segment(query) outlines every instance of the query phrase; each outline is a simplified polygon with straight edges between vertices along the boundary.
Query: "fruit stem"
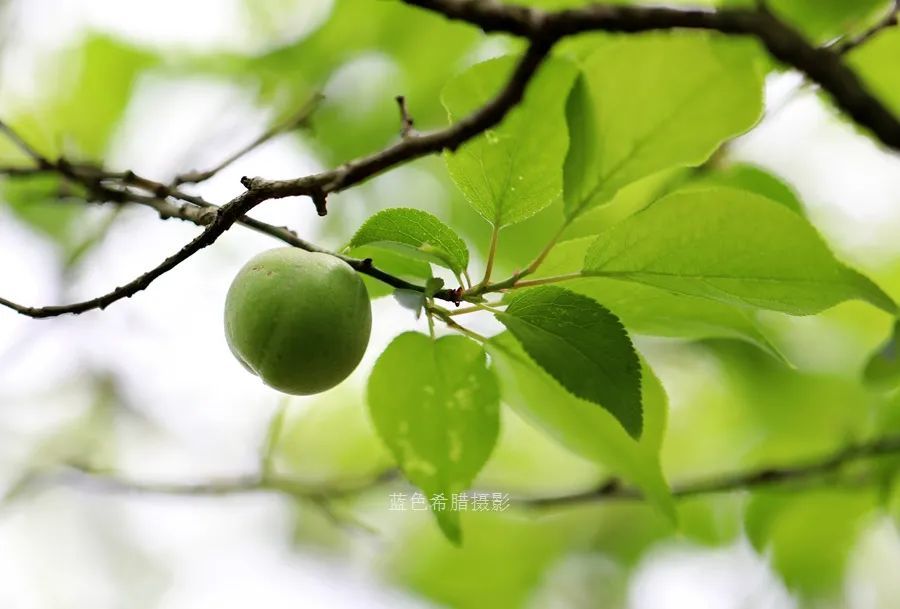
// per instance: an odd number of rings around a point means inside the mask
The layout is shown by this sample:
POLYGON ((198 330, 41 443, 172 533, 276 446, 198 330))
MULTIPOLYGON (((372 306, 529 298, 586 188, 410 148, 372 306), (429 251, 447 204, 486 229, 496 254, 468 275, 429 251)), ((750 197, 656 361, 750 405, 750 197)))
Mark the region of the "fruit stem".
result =
POLYGON ((510 288, 513 289, 531 287, 568 281, 580 278, 585 276, 580 272, 566 274, 546 277, 532 280, 518 281, 510 288))
POLYGON ((429 313, 432 313, 438 317, 449 327, 475 340, 483 343, 488 341, 488 338, 469 329, 459 324, 450 316, 450 312, 440 307, 434 306, 429 306, 429 313))
POLYGON ((492 230, 490 242, 486 264, 484 277, 478 286, 480 287, 488 286, 491 278, 497 249, 499 234, 499 226, 495 225, 492 230))

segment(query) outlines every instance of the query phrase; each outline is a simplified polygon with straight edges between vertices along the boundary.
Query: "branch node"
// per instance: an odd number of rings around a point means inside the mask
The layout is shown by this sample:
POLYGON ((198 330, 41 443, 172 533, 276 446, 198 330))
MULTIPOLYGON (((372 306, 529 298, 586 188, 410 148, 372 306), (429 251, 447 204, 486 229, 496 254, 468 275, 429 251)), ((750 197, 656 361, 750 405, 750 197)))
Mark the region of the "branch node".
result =
POLYGON ((407 105, 405 96, 399 95, 395 97, 395 99, 398 105, 401 117, 401 127, 400 134, 402 138, 406 139, 415 135, 414 124, 414 120, 410 114, 407 105))
POLYGON ((196 214, 197 220, 200 224, 204 225, 208 225, 213 223, 219 214, 219 208, 208 207, 201 210, 196 214))
POLYGON ((327 216, 327 193, 322 189, 316 189, 309 194, 314 204, 316 211, 319 216, 327 216))
POLYGON ((464 291, 463 287, 460 286, 452 291, 452 301, 455 306, 459 307, 461 302, 464 291))

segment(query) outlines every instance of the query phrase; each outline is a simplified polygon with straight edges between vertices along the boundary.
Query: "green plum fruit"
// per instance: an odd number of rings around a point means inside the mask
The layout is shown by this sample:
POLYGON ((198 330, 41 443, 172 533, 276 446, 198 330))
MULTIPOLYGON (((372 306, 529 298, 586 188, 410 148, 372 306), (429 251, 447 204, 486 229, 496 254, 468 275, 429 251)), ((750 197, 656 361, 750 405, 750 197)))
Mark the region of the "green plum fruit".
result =
POLYGON ((225 324, 226 338, 231 351, 244 366, 273 388, 288 394, 307 395, 322 392, 339 384, 357 367, 366 350, 371 331, 371 305, 364 283, 353 269, 334 255, 307 252, 292 246, 266 251, 254 257, 239 271, 228 291, 225 304, 225 324))

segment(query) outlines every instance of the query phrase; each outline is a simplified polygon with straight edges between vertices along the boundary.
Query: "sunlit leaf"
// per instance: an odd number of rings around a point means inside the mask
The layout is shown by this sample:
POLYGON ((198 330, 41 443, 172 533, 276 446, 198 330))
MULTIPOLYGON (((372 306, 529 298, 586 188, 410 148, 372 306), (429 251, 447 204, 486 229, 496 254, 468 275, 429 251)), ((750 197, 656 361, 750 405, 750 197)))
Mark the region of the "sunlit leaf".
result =
POLYGON ((900 30, 893 28, 880 34, 849 54, 848 61, 865 81, 866 85, 886 104, 897 114, 900 114, 900 74, 896 68, 898 55, 900 57, 900 30))
MULTIPOLYGON (((541 66, 537 75, 527 88, 524 100, 512 110, 500 125, 446 155, 447 166, 453 180, 476 211, 495 226, 503 226, 524 220, 558 200, 562 192, 562 165, 568 143, 563 104, 575 73, 574 66, 561 59, 549 59, 541 66)), ((452 120, 459 120, 494 97, 506 82, 515 65, 516 58, 505 57, 478 64, 449 82, 443 91, 442 100, 452 120)))
POLYGON ((382 211, 369 218, 360 228, 351 240, 350 247, 370 245, 393 249, 404 255, 425 260, 448 268, 459 274, 468 266, 469 253, 466 245, 452 229, 431 214, 420 210, 408 208, 395 208, 382 211))
MULTIPOLYGON (((734 338, 744 340, 756 345, 779 358, 783 357, 766 333, 751 308, 668 291, 654 286, 601 277, 585 277, 562 283, 567 289, 592 298, 612 311, 628 329, 638 334, 689 339, 722 338, 734 338)), ((576 273, 583 264, 585 254, 597 237, 584 237, 557 244, 534 277, 538 278, 576 273)))
POLYGON ((599 236, 585 257, 585 274, 643 283, 671 291, 725 302, 801 315, 816 313, 848 299, 863 299, 891 313, 897 308, 894 302, 870 280, 837 261, 815 230, 807 221, 783 206, 758 195, 729 189, 689 191, 670 195, 599 236))
POLYGON ((762 109, 762 78, 756 66, 757 49, 746 41, 722 40, 703 34, 685 34, 603 37, 581 67, 581 75, 570 93, 567 112, 571 142, 565 168, 565 203, 567 216, 575 216, 595 205, 605 203, 622 187, 642 177, 670 167, 696 165, 706 160, 722 142, 749 129, 759 119, 762 109))
POLYGON ((459 544, 462 538, 458 513, 449 508, 451 495, 465 490, 490 455, 498 434, 499 391, 494 373, 487 365, 485 352, 477 343, 457 335, 434 340, 422 334, 410 332, 398 336, 379 357, 369 381, 368 392, 369 409, 376 429, 408 479, 422 489, 428 498, 440 493, 447 501, 447 508, 432 510, 441 528, 450 541, 459 544))
POLYGON ((861 490, 826 489, 802 493, 761 492, 756 494, 747 508, 745 526, 748 536, 758 551, 768 554, 774 567, 792 589, 814 596, 835 592, 842 579, 849 555, 863 526, 875 507, 874 493, 861 490))

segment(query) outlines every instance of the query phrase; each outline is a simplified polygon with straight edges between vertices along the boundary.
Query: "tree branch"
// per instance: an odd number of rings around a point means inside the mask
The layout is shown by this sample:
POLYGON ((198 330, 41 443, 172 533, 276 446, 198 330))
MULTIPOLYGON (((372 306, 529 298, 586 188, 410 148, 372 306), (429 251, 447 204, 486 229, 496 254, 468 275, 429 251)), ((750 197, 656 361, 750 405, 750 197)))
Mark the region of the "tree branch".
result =
MULTIPOLYGON (((289 477, 274 475, 266 477, 258 474, 250 474, 196 483, 140 481, 73 464, 74 477, 52 477, 63 482, 88 482, 103 490, 112 491, 172 495, 220 495, 275 491, 292 495, 326 500, 344 497, 396 479, 399 472, 395 469, 387 470, 370 479, 350 482, 314 485, 289 477)), ((900 455, 900 436, 890 436, 867 443, 849 446, 818 459, 803 464, 772 467, 707 478, 674 486, 671 493, 676 499, 786 485, 790 483, 813 482, 854 462, 882 457, 900 455)), ((621 484, 617 479, 612 479, 593 489, 578 493, 538 498, 518 497, 512 502, 523 507, 548 508, 621 500, 634 501, 643 499, 643 494, 637 488, 621 484)))
POLYGON ((557 40, 562 37, 588 32, 637 33, 659 30, 698 29, 721 32, 725 34, 750 36, 758 39, 774 58, 798 70, 830 94, 836 105, 861 126, 867 128, 885 145, 895 150, 900 150, 900 120, 875 96, 855 73, 843 63, 840 51, 812 46, 794 27, 780 21, 765 9, 725 8, 715 10, 666 8, 651 6, 613 5, 597 4, 554 12, 516 5, 468 0, 402 0, 408 4, 476 25, 486 32, 505 32, 533 40, 557 40))
MULTIPOLYGON (((900 455, 900 436, 884 437, 870 443, 848 446, 822 458, 804 464, 765 468, 699 480, 674 486, 671 494, 676 498, 683 498, 786 484, 790 482, 810 481, 827 474, 836 472, 844 466, 853 462, 892 455, 900 455)), ((538 507, 551 507, 611 500, 634 500, 642 498, 642 493, 637 488, 621 485, 614 479, 594 489, 570 495, 525 500, 526 504, 538 507)))
POLYGON ((245 179, 243 183, 250 190, 264 191, 268 199, 290 196, 311 196, 315 191, 323 196, 342 191, 406 162, 445 150, 453 151, 470 139, 499 124, 509 111, 521 101, 527 86, 549 52, 555 40, 537 36, 519 61, 503 88, 491 101, 461 120, 446 128, 428 133, 411 134, 405 138, 377 153, 351 161, 333 170, 300 179, 271 181, 260 178, 245 179))
MULTIPOLYGON (((828 92, 841 109, 890 148, 900 151, 900 122, 867 88, 855 73, 843 64, 840 51, 812 46, 794 29, 763 9, 688 10, 669 8, 599 4, 553 12, 515 5, 469 0, 402 0, 408 4, 476 25, 488 32, 505 32, 529 39, 530 45, 500 93, 477 111, 447 128, 423 134, 411 133, 379 152, 349 162, 336 169, 291 180, 241 179, 247 191, 203 219, 212 218, 205 230, 186 246, 143 275, 103 296, 70 305, 28 307, 0 298, 0 304, 36 319, 100 309, 143 290, 159 277, 216 240, 235 222, 246 222, 244 215, 265 200, 297 196, 310 197, 321 216, 325 214, 328 194, 339 192, 403 163, 444 150, 454 150, 469 139, 500 123, 507 113, 522 99, 525 89, 554 44, 563 37, 594 31, 631 33, 682 28, 716 31, 726 34, 752 36, 759 40, 773 57, 797 69, 828 92)), ((39 172, 49 163, 12 133, 13 141, 34 158, 39 172)), ((460 290, 444 289, 433 297, 458 303, 460 290)), ((371 269, 371 261, 359 261, 363 273, 371 269)), ((424 292, 423 286, 402 285, 406 288, 424 292)), ((169 192, 173 197, 184 198, 184 193, 169 192)), ((270 230, 255 221, 257 230, 270 230)))
MULTIPOLYGON (((400 164, 447 149, 453 150, 469 139, 498 124, 510 109, 520 101, 527 85, 549 52, 553 42, 542 40, 531 45, 518 63, 507 83, 495 98, 462 120, 444 129, 422 134, 412 134, 380 152, 352 161, 336 169, 293 180, 269 181, 258 178, 243 178, 242 182, 248 190, 220 208, 215 208, 215 213, 202 233, 154 268, 110 292, 92 299, 71 304, 36 307, 22 305, 1 297, 0 304, 21 314, 37 319, 54 317, 65 314, 77 314, 96 309, 102 310, 113 303, 132 296, 146 288, 156 279, 212 243, 256 206, 266 200, 305 195, 313 200, 320 214, 324 215, 326 196, 353 186, 400 164)), ((411 284, 373 268, 371 260, 356 261, 360 270, 394 286, 424 292, 424 287, 411 284)), ((434 294, 434 298, 458 303, 459 289, 443 289, 434 294)))
POLYGON ((312 116, 324 99, 324 95, 316 93, 296 114, 285 121, 268 129, 247 145, 229 156, 213 167, 205 171, 194 171, 176 176, 173 182, 173 186, 191 183, 199 183, 209 179, 242 157, 279 135, 308 125, 312 116))

